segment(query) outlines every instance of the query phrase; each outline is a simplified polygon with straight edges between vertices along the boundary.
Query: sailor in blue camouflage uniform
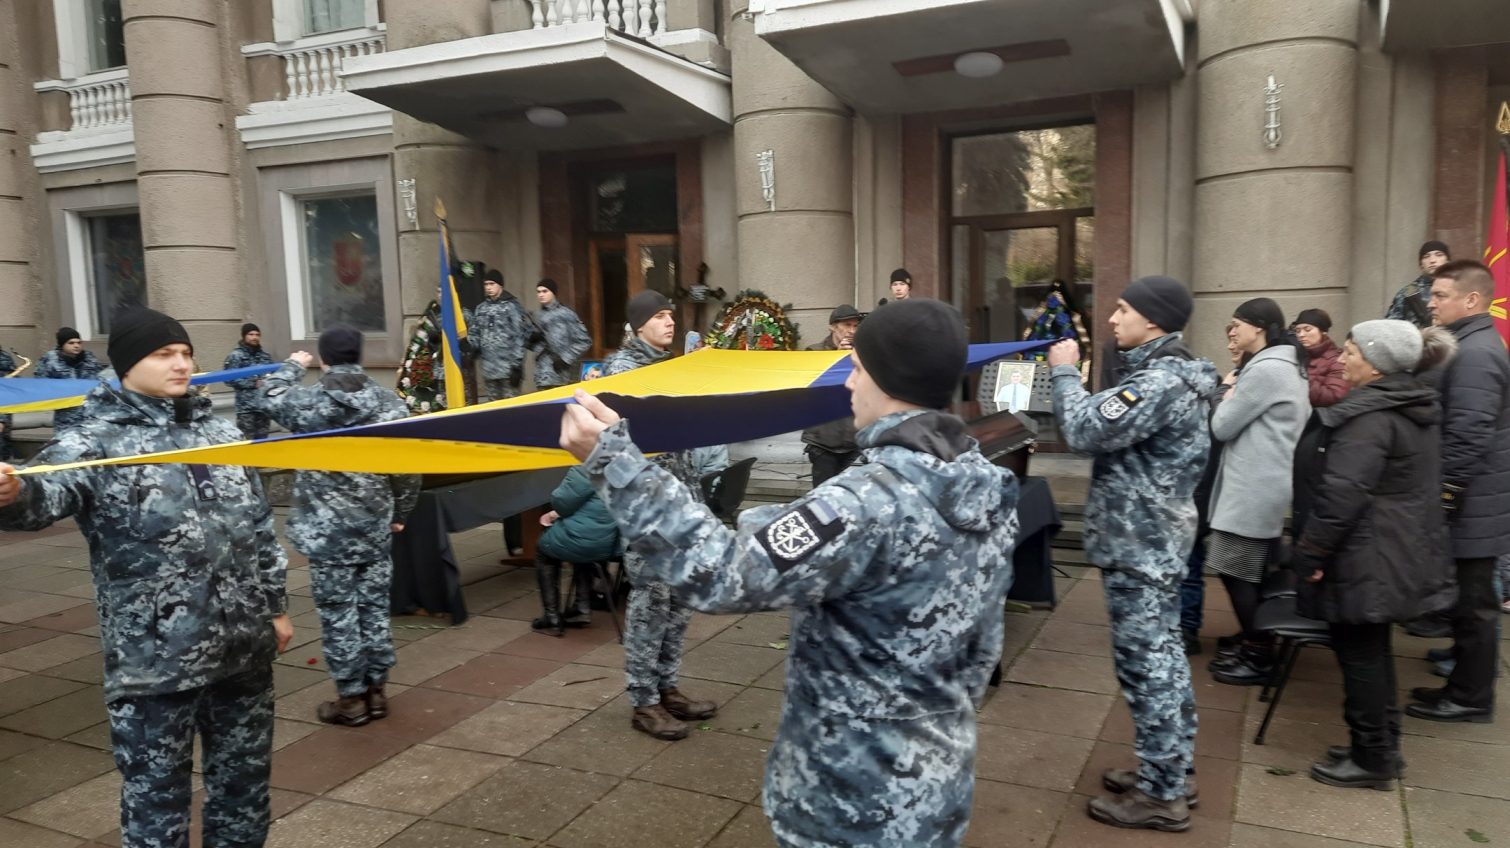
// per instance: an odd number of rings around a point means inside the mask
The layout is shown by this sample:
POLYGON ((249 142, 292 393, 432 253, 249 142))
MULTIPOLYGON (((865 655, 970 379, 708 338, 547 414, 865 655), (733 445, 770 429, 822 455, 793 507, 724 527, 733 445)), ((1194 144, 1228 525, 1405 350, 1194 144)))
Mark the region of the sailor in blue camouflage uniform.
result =
MULTIPOLYGON (((386 682, 395 658, 391 632, 390 601, 392 578, 391 535, 401 531, 419 496, 420 476, 298 471, 295 479, 294 506, 288 527, 290 543, 310 561, 311 592, 320 616, 324 658, 337 690, 337 699, 317 706, 319 721, 356 727, 387 715, 386 682)), ((326 431, 407 418, 407 407, 394 391, 378 385, 360 366, 362 332, 348 325, 334 325, 320 334, 319 350, 324 372, 315 385, 300 385, 313 357, 299 350, 265 380, 262 404, 272 418, 295 433, 326 431)))
POLYGON ((1194 304, 1183 285, 1167 277, 1146 277, 1129 283, 1109 321, 1121 358, 1118 384, 1092 395, 1081 384, 1078 347, 1073 340, 1054 345, 1049 351, 1056 417, 1065 440, 1074 451, 1095 457, 1086 511, 1085 547, 1089 561, 1100 568, 1111 626, 1115 669, 1134 721, 1138 771, 1111 769, 1102 778, 1108 793, 1089 802, 1088 813, 1098 821, 1122 827, 1180 831, 1189 828, 1189 808, 1196 800, 1193 766, 1196 712, 1189 667, 1179 629, 1179 587, 1196 532, 1197 513, 1192 496, 1202 475, 1211 443, 1206 420, 1218 381, 1214 365, 1189 353, 1181 336, 1194 304))
MULTIPOLYGON (((99 379, 105 367, 91 351, 85 350, 78 331, 70 327, 62 327, 56 332, 57 347, 46 352, 36 364, 35 378, 88 380, 99 379)), ((53 424, 56 433, 85 420, 86 413, 83 405, 55 410, 53 424)))
MULTIPOLYGON (((261 439, 267 437, 269 430, 269 418, 258 406, 262 377, 252 377, 227 381, 235 393, 236 424, 247 439, 261 439)), ((261 345, 261 331, 257 324, 248 322, 241 326, 241 341, 225 358, 223 367, 226 371, 260 365, 270 365, 275 361, 261 345)))
POLYGON ((519 395, 526 347, 532 332, 533 323, 518 299, 504 289, 502 273, 490 269, 485 275, 483 285, 485 297, 466 317, 468 324, 468 340, 475 353, 487 401, 498 400, 519 395))
MULTIPOLYGON (((689 734, 688 721, 699 721, 716 716, 717 703, 690 698, 679 690, 679 672, 684 650, 685 634, 693 612, 667 584, 644 572, 643 558, 633 551, 627 551, 622 561, 632 588, 625 609, 624 647, 627 691, 633 708, 631 727, 663 740, 681 740, 689 734)), ((633 296, 626 305, 628 335, 622 347, 604 361, 604 377, 668 360, 676 329, 671 301, 661 294, 648 289, 633 296)), ((721 446, 660 454, 654 462, 683 484, 700 503, 702 498, 701 477, 727 466, 727 450, 721 446)))
POLYGON ((957 846, 969 827, 976 746, 975 714, 1002 649, 1004 603, 1017 527, 1017 481, 983 457, 960 419, 941 412, 957 389, 966 361, 966 332, 958 311, 936 300, 905 300, 873 314, 858 330, 848 386, 866 464, 851 467, 792 503, 745 510, 735 531, 725 528, 679 481, 641 454, 630 438, 630 425, 597 399, 580 392, 564 414, 562 445, 579 458, 642 566, 696 609, 716 614, 792 608, 785 705, 767 765, 763 802, 777 840, 783 846, 957 846))
MULTIPOLYGON (((286 558, 276 539, 273 518, 255 471, 241 467, 168 464, 98 466, 16 478, 0 463, 0 530, 33 532, 71 515, 88 541, 104 662, 103 684, 115 762, 121 773, 121 843, 124 848, 180 848, 189 844, 193 742, 201 738, 204 780, 203 843, 208 846, 261 846, 269 824, 269 779, 273 723, 273 659, 292 635, 285 598, 286 558)), ((89 394, 83 423, 59 433, 36 458, 37 465, 52 465, 239 441, 236 428, 213 414, 210 398, 188 384, 194 368, 190 338, 177 320, 140 308, 114 318, 108 354, 123 377, 121 390, 102 383, 89 394)))
POLYGON ((557 283, 549 277, 538 282, 536 293, 542 308, 532 317, 537 328, 530 342, 530 350, 536 355, 534 376, 537 390, 565 385, 576 381, 575 369, 578 362, 591 346, 589 334, 577 314, 559 300, 557 283))

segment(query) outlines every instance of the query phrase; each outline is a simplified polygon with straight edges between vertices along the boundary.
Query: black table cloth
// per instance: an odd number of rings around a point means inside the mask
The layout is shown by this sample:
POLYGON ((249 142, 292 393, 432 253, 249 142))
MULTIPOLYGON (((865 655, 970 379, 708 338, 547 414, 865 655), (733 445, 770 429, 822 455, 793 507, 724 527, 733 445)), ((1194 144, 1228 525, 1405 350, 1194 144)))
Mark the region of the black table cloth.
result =
POLYGON ((472 478, 457 475, 427 477, 418 502, 403 531, 393 539, 394 576, 391 593, 391 609, 394 614, 409 614, 421 609, 431 613, 449 613, 453 624, 462 624, 468 616, 459 576, 459 568, 449 535, 498 521, 548 503, 552 492, 565 476, 567 467, 472 478))

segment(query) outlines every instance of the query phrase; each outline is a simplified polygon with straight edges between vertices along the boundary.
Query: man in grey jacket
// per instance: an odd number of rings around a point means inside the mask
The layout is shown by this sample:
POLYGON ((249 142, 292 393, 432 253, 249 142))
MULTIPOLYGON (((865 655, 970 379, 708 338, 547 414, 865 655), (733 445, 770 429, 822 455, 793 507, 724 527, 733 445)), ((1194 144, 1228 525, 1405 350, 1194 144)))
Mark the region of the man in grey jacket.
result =
POLYGON ((1111 769, 1103 775, 1103 785, 1110 793, 1089 801, 1088 813, 1098 821, 1119 827, 1182 831, 1190 826, 1189 801, 1195 798, 1193 767, 1196 712, 1189 670, 1179 629, 1179 587, 1196 532, 1197 512, 1192 497, 1203 471, 1211 439, 1205 416, 1217 382, 1214 366, 1186 350, 1181 333, 1193 309, 1193 299, 1181 284, 1168 277, 1148 277, 1130 282, 1109 321, 1120 352, 1119 384, 1092 395, 1081 384, 1078 343, 1072 339, 1058 342, 1049 351, 1056 419, 1071 449, 1095 457, 1086 514, 1085 547, 1089 560, 1100 568, 1111 625, 1115 669, 1134 721, 1138 771, 1111 769))
POLYGON ((1494 281, 1490 270, 1478 262, 1465 260, 1448 263, 1435 270, 1430 308, 1436 324, 1447 327, 1459 341, 1458 354, 1438 376, 1443 408, 1442 441, 1442 505, 1447 511, 1459 592, 1452 614, 1454 668, 1444 688, 1414 688, 1411 696, 1419 702, 1406 707, 1407 714, 1428 720, 1489 722, 1492 718, 1498 637, 1499 600, 1494 588, 1495 558, 1510 551, 1510 523, 1505 522, 1505 504, 1510 495, 1510 357, 1488 311, 1494 296, 1494 281))

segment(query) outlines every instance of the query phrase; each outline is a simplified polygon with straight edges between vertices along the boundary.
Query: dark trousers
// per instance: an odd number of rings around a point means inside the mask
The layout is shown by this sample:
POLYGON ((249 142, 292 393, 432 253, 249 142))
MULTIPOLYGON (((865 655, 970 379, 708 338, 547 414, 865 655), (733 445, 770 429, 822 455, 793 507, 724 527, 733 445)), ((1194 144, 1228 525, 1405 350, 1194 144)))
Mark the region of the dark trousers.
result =
POLYGON ((1353 762, 1374 773, 1393 773, 1400 730, 1400 713, 1396 701, 1396 677, 1391 645, 1391 625, 1387 623, 1342 624, 1333 622, 1330 626, 1332 645, 1343 674, 1344 696, 1344 717, 1350 731, 1353 762))
POLYGON ((1187 573, 1180 586, 1180 599, 1181 603, 1180 624, 1182 630, 1193 633, 1199 633, 1203 623, 1204 584, 1204 568, 1206 560, 1206 547, 1204 539, 1198 538, 1195 542, 1187 562, 1187 573))
POLYGON ((840 473, 846 468, 859 456, 859 452, 835 453, 810 446, 807 452, 812 466, 812 483, 815 488, 840 473))
POLYGON ((1497 661, 1497 629, 1500 613, 1498 593, 1494 584, 1496 562, 1495 557, 1456 559, 1458 595, 1451 619, 1454 642, 1453 651, 1455 665, 1446 687, 1446 696, 1460 705, 1477 708, 1493 707, 1495 670, 1497 661))
POLYGON ((197 688, 169 694, 126 697, 107 703, 114 758, 121 775, 121 843, 124 848, 182 848, 188 847, 192 793, 192 759, 195 735, 200 738, 205 794, 202 828, 205 846, 263 846, 269 824, 269 783, 273 724, 273 681, 271 664, 197 688))

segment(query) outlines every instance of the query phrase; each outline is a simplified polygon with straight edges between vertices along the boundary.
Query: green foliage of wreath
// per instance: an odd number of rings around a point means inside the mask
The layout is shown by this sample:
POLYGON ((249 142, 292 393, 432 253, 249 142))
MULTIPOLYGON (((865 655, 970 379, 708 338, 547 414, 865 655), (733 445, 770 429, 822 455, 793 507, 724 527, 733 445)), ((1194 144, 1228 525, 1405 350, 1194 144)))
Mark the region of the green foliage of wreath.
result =
POLYGON ((708 347, 730 350, 798 350, 799 330, 786 318, 786 311, 792 308, 791 304, 779 305, 759 290, 745 290, 736 294, 734 298, 719 314, 715 320, 705 342, 708 347))

